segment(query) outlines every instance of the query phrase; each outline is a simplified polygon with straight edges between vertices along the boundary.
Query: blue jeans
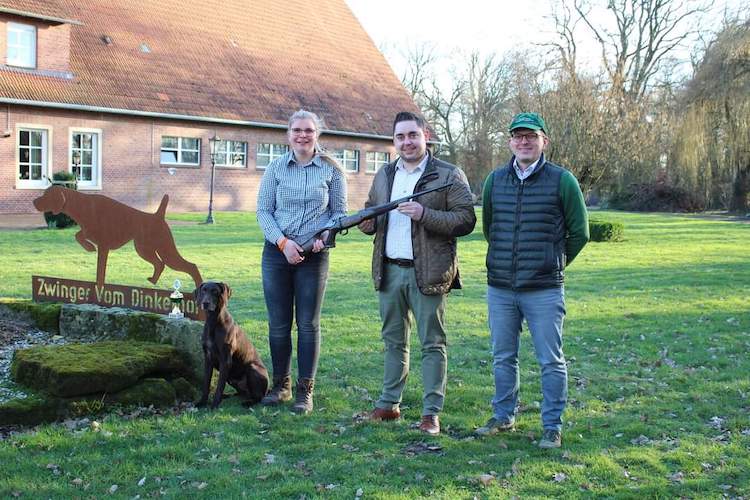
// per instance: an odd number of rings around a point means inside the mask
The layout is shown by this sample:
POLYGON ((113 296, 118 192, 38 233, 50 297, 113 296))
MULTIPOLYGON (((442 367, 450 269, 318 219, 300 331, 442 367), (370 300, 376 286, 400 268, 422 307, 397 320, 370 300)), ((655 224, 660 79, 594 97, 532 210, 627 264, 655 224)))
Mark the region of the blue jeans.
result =
POLYGON ((293 317, 296 321, 298 334, 297 339, 297 361, 299 378, 315 378, 318 364, 320 345, 320 315, 328 276, 329 254, 325 251, 308 256, 300 265, 290 265, 280 250, 276 246, 266 242, 262 256, 262 274, 264 295, 268 314, 269 342, 272 360, 273 377, 278 378, 290 375, 291 369, 292 343, 291 334, 293 317))
POLYGON ((520 381, 518 367, 519 342, 523 318, 526 319, 535 349, 536 357, 541 368, 541 381, 543 401, 541 408, 541 418, 544 429, 562 430, 562 416, 567 400, 567 369, 562 347, 563 320, 565 315, 564 291, 562 287, 536 290, 516 291, 488 286, 488 311, 493 353, 493 367, 495 387, 495 395, 492 401, 494 416, 502 421, 515 420, 520 381))

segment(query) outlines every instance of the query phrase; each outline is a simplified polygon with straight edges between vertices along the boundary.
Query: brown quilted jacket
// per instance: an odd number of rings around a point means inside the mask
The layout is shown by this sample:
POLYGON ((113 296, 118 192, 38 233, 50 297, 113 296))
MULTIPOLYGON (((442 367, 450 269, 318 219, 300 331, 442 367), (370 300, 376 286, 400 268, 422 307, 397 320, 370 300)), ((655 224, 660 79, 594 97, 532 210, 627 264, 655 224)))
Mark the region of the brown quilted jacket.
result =
MULTIPOLYGON (((421 292, 426 295, 447 294, 452 288, 461 288, 457 256, 457 237, 469 234, 473 231, 476 221, 472 195, 465 175, 459 167, 437 159, 430 155, 427 165, 414 190, 416 192, 453 182, 450 188, 430 193, 415 200, 425 206, 421 221, 412 221, 412 243, 417 283, 421 292)), ((365 207, 389 203, 397 162, 393 162, 381 168, 374 178, 365 207)), ((380 290, 383 274, 383 261, 388 213, 376 218, 372 273, 375 289, 380 290)))

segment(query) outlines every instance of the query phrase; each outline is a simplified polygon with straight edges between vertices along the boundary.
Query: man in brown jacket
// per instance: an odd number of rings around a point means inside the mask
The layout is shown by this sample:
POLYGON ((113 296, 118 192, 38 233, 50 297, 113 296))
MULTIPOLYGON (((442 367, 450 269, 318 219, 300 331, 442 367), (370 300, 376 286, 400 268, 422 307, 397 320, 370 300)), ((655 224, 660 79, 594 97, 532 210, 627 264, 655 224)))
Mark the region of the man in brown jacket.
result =
POLYGON ((398 208, 373 220, 364 221, 358 228, 367 234, 375 234, 372 264, 372 275, 379 298, 385 354, 383 391, 370 416, 372 420, 394 420, 400 417, 400 404, 409 369, 410 314, 414 315, 422 347, 423 408, 420 430, 431 435, 440 434, 438 414, 443 407, 447 369, 446 336, 444 326, 445 295, 453 288, 461 288, 458 267, 456 238, 471 233, 476 223, 472 197, 465 175, 459 167, 434 158, 425 146, 430 135, 422 119, 412 113, 400 112, 394 120, 393 141, 400 158, 384 166, 376 173, 365 207, 379 205, 424 190, 450 183, 451 187, 422 196, 416 201, 401 203, 398 208))

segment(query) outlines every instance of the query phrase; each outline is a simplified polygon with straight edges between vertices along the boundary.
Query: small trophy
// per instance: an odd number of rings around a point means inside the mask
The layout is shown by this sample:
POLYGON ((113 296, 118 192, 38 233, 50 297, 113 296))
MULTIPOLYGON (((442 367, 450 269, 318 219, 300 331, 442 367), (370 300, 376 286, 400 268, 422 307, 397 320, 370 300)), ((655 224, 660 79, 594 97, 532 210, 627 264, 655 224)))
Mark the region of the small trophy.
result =
POLYGON ((172 305, 172 309, 168 316, 172 318, 183 318, 184 315, 181 309, 183 300, 183 294, 179 290, 181 287, 181 283, 179 279, 175 279, 173 286, 173 291, 169 297, 172 305))

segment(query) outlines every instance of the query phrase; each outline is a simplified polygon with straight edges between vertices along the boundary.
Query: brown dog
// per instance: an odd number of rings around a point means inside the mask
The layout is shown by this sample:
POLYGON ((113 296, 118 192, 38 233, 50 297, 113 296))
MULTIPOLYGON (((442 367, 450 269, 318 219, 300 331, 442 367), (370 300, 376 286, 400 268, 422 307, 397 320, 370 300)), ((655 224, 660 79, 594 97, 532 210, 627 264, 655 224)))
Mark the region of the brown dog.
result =
POLYGON ((157 211, 152 214, 140 211, 103 195, 87 194, 58 186, 52 186, 45 191, 43 195, 33 201, 35 208, 43 212, 64 213, 76 221, 81 228, 75 237, 82 247, 89 252, 98 251, 97 274, 97 285, 104 286, 108 253, 133 240, 135 248, 139 256, 154 266, 153 274, 148 280, 155 285, 166 265, 175 270, 189 274, 197 287, 203 281, 196 265, 183 259, 177 250, 171 231, 165 220, 165 212, 169 197, 165 194, 157 211))
POLYGON ((208 400, 211 380, 214 368, 220 372, 211 408, 216 409, 221 401, 226 382, 247 400, 242 404, 249 406, 259 402, 267 393, 269 382, 268 373, 255 348, 244 332, 233 320, 227 309, 227 303, 231 293, 230 287, 224 283, 204 282, 195 291, 196 302, 207 313, 202 338, 205 363, 205 372, 202 395, 197 405, 204 406, 208 400))

